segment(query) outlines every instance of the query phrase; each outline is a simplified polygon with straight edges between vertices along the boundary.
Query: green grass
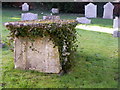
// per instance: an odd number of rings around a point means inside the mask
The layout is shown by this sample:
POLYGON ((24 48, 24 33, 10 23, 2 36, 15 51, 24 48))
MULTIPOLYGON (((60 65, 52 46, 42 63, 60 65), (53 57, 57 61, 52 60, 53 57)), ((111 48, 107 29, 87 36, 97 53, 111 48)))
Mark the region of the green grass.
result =
POLYGON ((99 26, 111 28, 113 27, 113 20, 111 19, 105 19, 99 18, 97 19, 90 19, 93 21, 91 22, 92 24, 90 25, 99 26))
MULTIPOLYGON (((59 76, 55 74, 46 74, 35 71, 27 70, 22 70, 14 69, 14 56, 13 52, 10 51, 8 47, 3 48, 2 55, 2 59, 3 77, 2 86, 5 88, 116 88, 118 84, 118 39, 113 37, 111 36, 113 35, 98 32, 88 31, 77 29, 77 31, 79 35, 77 36, 78 40, 78 44, 79 46, 75 56, 75 64, 71 71, 69 73, 62 76, 59 76)), ((20 10, 10 10, 12 11, 5 9, 7 10, 3 10, 3 22, 12 21, 16 21, 16 19, 10 19, 14 11, 14 17, 20 17, 20 10), (7 12, 9 11, 10 13, 7 12)), ((111 25, 112 20, 98 19, 92 19, 93 22, 92 25, 97 25, 107 27, 112 27, 112 23, 111 25)), ((80 15, 79 14, 77 15, 61 14, 62 18, 67 19, 73 19, 80 15), (70 17, 67 16, 69 15, 70 17)), ((6 36, 9 34, 8 30, 4 27, 1 29, 3 30, 2 34, 4 39, 6 40, 6 36)))

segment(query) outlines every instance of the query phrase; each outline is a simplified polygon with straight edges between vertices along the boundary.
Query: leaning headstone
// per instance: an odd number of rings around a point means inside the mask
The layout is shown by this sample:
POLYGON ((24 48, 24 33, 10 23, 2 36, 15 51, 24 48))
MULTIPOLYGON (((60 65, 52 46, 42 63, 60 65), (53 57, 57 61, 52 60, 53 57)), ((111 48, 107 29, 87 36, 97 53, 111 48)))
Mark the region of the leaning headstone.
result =
POLYGON ((38 18, 38 14, 30 13, 22 13, 21 16, 21 20, 37 20, 38 18))
POLYGON ((108 3, 104 5, 104 7, 103 18, 108 19, 113 19, 113 13, 114 5, 112 3, 108 2, 108 3))
POLYGON ((59 13, 59 9, 57 8, 52 8, 51 10, 53 14, 58 14, 59 13))
POLYGON ((60 16, 51 15, 49 16, 43 16, 43 20, 60 20, 60 16))
POLYGON ((97 16, 97 5, 92 4, 94 3, 90 3, 87 5, 85 5, 85 17, 90 18, 96 18, 97 16))
POLYGON ((29 5, 26 3, 25 2, 22 6, 22 11, 29 11, 29 5))
POLYGON ((86 18, 87 17, 79 17, 81 18, 77 17, 76 20, 78 22, 84 24, 90 24, 91 22, 91 20, 86 18))

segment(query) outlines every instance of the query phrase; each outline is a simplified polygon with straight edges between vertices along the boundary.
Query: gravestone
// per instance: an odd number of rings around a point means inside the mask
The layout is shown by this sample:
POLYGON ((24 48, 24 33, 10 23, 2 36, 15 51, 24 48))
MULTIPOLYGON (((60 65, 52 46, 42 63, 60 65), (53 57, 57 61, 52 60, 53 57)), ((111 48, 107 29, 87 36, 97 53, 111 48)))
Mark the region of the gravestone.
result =
POLYGON ((21 16, 21 20, 37 20, 38 18, 38 14, 30 13, 22 13, 21 16))
POLYGON ((22 11, 29 11, 29 5, 26 3, 25 2, 22 6, 22 11))
POLYGON ((86 18, 87 17, 79 17, 81 18, 77 17, 76 20, 78 22, 84 24, 90 24, 91 22, 91 20, 86 18))
POLYGON ((119 17, 115 17, 115 19, 113 21, 113 29, 114 29, 113 33, 113 37, 120 37, 120 17, 118 18, 119 17))
POLYGON ((0 49, 5 46, 5 44, 1 42, 1 38, 0 40, 0 49))
POLYGON ((115 18, 113 21, 113 27, 116 31, 117 28, 117 31, 119 27, 120 29, 120 18, 116 17, 115 18))
POLYGON ((90 3, 87 5, 85 5, 85 17, 90 18, 96 18, 97 16, 97 5, 92 4, 94 3, 90 3))
POLYGON ((113 32, 113 37, 120 37, 120 31, 116 30, 113 32))
MULTIPOLYGON (((14 34, 14 58, 15 68, 20 69, 30 70, 34 70, 47 73, 59 73, 63 70, 67 70, 65 67, 65 65, 69 65, 71 63, 67 64, 66 64, 69 60, 68 56, 70 55, 73 56, 71 52, 68 52, 68 46, 65 39, 63 37, 62 40, 56 35, 53 32, 62 30, 66 31, 66 33, 64 34, 65 33, 60 33, 64 36, 66 35, 66 38, 69 38, 70 35, 72 40, 75 38, 72 36, 70 31, 73 30, 74 32, 76 24, 78 23, 74 20, 32 20, 30 21, 22 21, 12 22, 8 22, 4 24, 11 32, 13 37, 14 34), (52 40, 54 40, 55 37, 56 42, 60 43, 63 42, 63 48, 59 48, 59 45, 56 45, 56 43, 52 40), (17 34, 14 33, 13 30, 14 30, 15 32, 19 30, 22 32, 17 32, 17 34), (68 27, 66 28, 60 29, 62 28, 60 27, 68 27), (67 32, 69 35, 67 36, 66 34, 67 32), (38 31, 37 33, 34 31, 38 31), (32 37, 36 36, 35 37, 35 38, 32 37), (25 29, 25 34, 24 32, 25 29), (52 32, 49 31, 54 31, 52 32), (60 59, 63 58, 62 60, 60 59), (26 27, 27 25, 27 29, 26 27), (18 35, 19 33, 19 37, 18 35), (67 48, 66 46, 67 44, 67 48), (63 66, 64 64, 64 68, 63 66)), ((71 46, 70 49, 72 48, 71 46)))
POLYGON ((104 7, 103 18, 108 19, 113 19, 113 13, 114 5, 112 3, 108 2, 108 3, 104 5, 104 7))
POLYGON ((1 38, 0 41, 0 48, 2 48, 1 38))
POLYGON ((50 39, 50 37, 36 38, 36 40, 34 42, 29 40, 30 39, 24 38, 18 37, 20 38, 15 38, 15 68, 34 70, 42 72, 51 73, 59 73, 62 68, 61 67, 59 60, 59 56, 58 47, 53 48, 54 46, 53 42, 50 39), (32 43, 33 45, 31 48, 32 43), (37 51, 32 50, 34 49, 37 51))
POLYGON ((52 8, 51 10, 53 14, 55 14, 59 13, 59 9, 57 8, 52 8))
POLYGON ((56 16, 52 15, 50 16, 43 16, 43 20, 53 20, 51 19, 56 20, 60 20, 60 16, 56 16))

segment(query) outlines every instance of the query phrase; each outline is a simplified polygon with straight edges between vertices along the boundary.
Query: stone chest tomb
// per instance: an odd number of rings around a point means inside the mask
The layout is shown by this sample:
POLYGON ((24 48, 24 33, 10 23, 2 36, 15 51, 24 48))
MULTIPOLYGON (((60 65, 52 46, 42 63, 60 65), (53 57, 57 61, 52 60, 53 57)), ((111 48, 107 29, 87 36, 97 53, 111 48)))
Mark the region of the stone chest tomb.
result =
POLYGON ((60 73, 61 70, 65 70, 68 68, 69 68, 71 56, 72 57, 74 51, 75 53, 75 44, 76 32, 75 27, 77 24, 78 23, 74 20, 26 20, 28 21, 9 22, 5 23, 5 25, 10 31, 10 36, 13 37, 14 43, 14 60, 15 68, 22 69, 30 70, 34 70, 47 73, 60 73))

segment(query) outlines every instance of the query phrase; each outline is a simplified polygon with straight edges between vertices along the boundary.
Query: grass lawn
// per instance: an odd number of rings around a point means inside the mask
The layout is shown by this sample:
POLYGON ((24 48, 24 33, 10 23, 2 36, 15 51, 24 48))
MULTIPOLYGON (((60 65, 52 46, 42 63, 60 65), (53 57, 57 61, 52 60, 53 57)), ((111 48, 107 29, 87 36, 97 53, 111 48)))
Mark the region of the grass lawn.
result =
MULTIPOLYGON (((3 88, 117 88, 118 82, 118 39, 113 37, 112 36, 111 34, 107 34, 98 32, 89 31, 78 29, 76 29, 78 33, 78 43, 79 47, 78 48, 76 56, 75 54, 76 59, 73 61, 75 61, 75 65, 69 73, 62 76, 59 76, 55 74, 46 74, 35 71, 27 70, 20 70, 14 69, 14 54, 6 47, 2 49, 2 66, 3 72, 2 79, 3 77, 2 84, 1 84, 3 88)), ((14 21, 20 20, 20 15, 21 11, 19 10, 11 9, 13 10, 7 9, 3 9, 3 22, 14 21)), ((107 19, 107 20, 98 18, 100 19, 92 19, 92 24, 90 25, 94 25, 106 27, 112 27, 112 20, 107 19)), ((74 15, 70 14, 60 14, 61 17, 62 15, 62 19, 74 19, 79 16, 81 15, 77 14, 74 15)), ((9 32, 3 25, 2 32, 3 40, 7 40, 6 36, 10 33, 9 32)), ((42 18, 42 15, 40 15, 39 18, 42 18)), ((40 10, 39 13, 41 13, 40 10)))

